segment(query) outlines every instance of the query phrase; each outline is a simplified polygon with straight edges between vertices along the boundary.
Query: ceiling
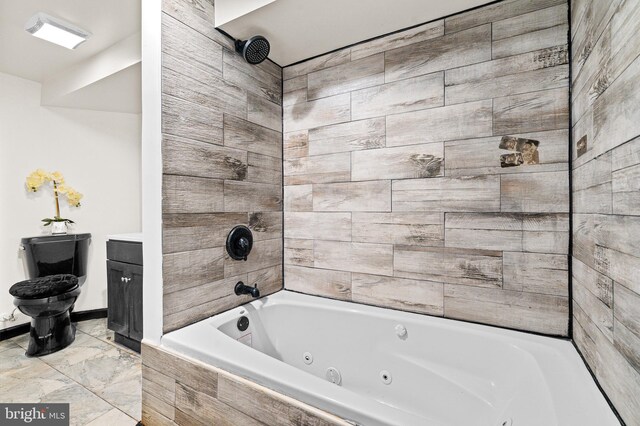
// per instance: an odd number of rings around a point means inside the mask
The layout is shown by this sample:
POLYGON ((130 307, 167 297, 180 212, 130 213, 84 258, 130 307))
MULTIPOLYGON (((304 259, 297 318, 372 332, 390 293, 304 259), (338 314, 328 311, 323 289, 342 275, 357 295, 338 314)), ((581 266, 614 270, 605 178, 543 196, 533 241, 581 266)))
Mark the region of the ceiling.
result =
POLYGON ((58 106, 103 111, 121 112, 128 113, 141 113, 141 83, 140 79, 141 71, 141 63, 137 63, 114 73, 105 78, 96 81, 59 99, 51 105, 58 106))
POLYGON ((269 58, 280 65, 284 66, 361 41, 432 20, 488 3, 493 0, 366 0, 348 1, 342 0, 216 0, 216 21, 218 26, 236 38, 244 39, 257 34, 263 35, 270 41, 271 51, 269 58))
POLYGON ((139 35, 141 24, 140 0, 0 0, 0 72, 42 83, 42 105, 132 113, 139 113, 141 109, 141 77, 139 35), (32 36, 24 30, 24 25, 30 17, 38 12, 44 12, 67 21, 93 34, 73 51, 32 36), (48 96, 51 92, 57 96, 48 96))

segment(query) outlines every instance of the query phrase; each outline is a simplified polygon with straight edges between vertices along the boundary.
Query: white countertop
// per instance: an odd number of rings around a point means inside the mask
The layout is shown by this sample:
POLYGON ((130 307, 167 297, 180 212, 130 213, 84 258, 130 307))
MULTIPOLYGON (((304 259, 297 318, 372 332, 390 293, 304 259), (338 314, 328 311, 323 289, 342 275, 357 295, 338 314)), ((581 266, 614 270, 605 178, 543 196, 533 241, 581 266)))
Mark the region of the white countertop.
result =
POLYGON ((121 241, 138 242, 142 243, 143 239, 142 233, 140 232, 138 233, 115 234, 114 234, 106 236, 107 240, 117 240, 121 241))

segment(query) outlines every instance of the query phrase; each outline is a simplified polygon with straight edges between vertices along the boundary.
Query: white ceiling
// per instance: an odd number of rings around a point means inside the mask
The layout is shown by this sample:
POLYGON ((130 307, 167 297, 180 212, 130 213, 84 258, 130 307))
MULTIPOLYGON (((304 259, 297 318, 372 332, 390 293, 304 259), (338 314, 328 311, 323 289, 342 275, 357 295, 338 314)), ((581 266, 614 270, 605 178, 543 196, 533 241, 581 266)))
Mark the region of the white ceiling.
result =
POLYGON ((0 72, 42 83, 42 105, 118 112, 137 113, 141 111, 140 27, 141 23, 140 0, 0 0, 0 72), (73 51, 32 36, 24 30, 24 23, 37 12, 44 12, 70 22, 92 33, 90 38, 73 51))
POLYGON ((141 113, 141 63, 137 63, 114 73, 105 78, 96 81, 55 101, 50 105, 57 106, 102 111, 107 111, 129 113, 141 113))
MULTIPOLYGON (((493 0, 306 0, 277 0, 269 2, 262 0, 242 0, 242 10, 248 12, 219 26, 235 38, 244 39, 257 34, 263 35, 271 42, 271 52, 268 57, 280 65, 284 66, 364 40, 418 24, 433 20, 483 4, 488 3, 493 0)), ((237 0, 216 0, 216 17, 221 16, 226 20, 238 14, 237 0)))
POLYGON ((128 36, 140 30, 140 0, 0 0, 0 71, 34 81, 42 82, 63 70, 74 66, 128 36), (92 36, 75 50, 69 50, 65 48, 34 37, 24 30, 24 24, 32 15, 40 11, 61 18, 91 32, 92 36))

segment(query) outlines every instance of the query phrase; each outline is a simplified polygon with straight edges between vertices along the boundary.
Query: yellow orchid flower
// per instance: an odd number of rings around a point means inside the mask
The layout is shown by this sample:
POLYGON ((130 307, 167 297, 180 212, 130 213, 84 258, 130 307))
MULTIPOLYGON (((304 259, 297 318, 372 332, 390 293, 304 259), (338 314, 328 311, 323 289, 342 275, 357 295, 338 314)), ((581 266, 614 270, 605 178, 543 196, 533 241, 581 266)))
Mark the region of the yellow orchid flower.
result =
POLYGON ((47 172, 42 169, 38 169, 32 174, 35 174, 40 177, 43 181, 48 181, 52 180, 52 176, 51 173, 47 172))
POLYGON ((55 183, 59 185, 64 183, 64 178, 62 174, 58 171, 56 171, 52 173, 51 172, 50 176, 53 181, 55 181, 55 183))
POLYGON ((42 183, 39 179, 28 177, 26 181, 26 185, 28 190, 32 192, 36 192, 38 190, 42 183))
POLYGON ((67 196, 68 203, 72 206, 79 207, 80 205, 80 201, 83 196, 83 195, 79 193, 74 191, 73 193, 68 193, 67 196))
POLYGON ((29 191, 36 192, 41 186, 44 182, 44 180, 41 174, 36 171, 35 171, 28 176, 26 180, 26 185, 29 191))
POLYGON ((45 182, 53 182, 53 188, 55 201, 56 213, 55 218, 60 218, 59 197, 63 195, 66 196, 68 202, 71 206, 78 207, 80 206, 80 201, 84 196, 71 187, 65 184, 64 176, 58 171, 50 173, 42 169, 37 169, 27 176, 26 181, 27 191, 34 192, 38 191, 45 182))

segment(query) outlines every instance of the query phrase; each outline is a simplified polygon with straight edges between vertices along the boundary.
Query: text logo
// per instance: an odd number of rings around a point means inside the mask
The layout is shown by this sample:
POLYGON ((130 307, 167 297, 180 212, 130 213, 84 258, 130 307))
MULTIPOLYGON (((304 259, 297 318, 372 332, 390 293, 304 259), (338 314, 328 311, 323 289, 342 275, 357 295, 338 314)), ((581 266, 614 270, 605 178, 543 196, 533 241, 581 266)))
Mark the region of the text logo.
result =
POLYGON ((23 425, 46 426, 69 426, 69 403, 32 403, 28 404, 18 403, 0 403, 0 425, 4 426, 23 425))

